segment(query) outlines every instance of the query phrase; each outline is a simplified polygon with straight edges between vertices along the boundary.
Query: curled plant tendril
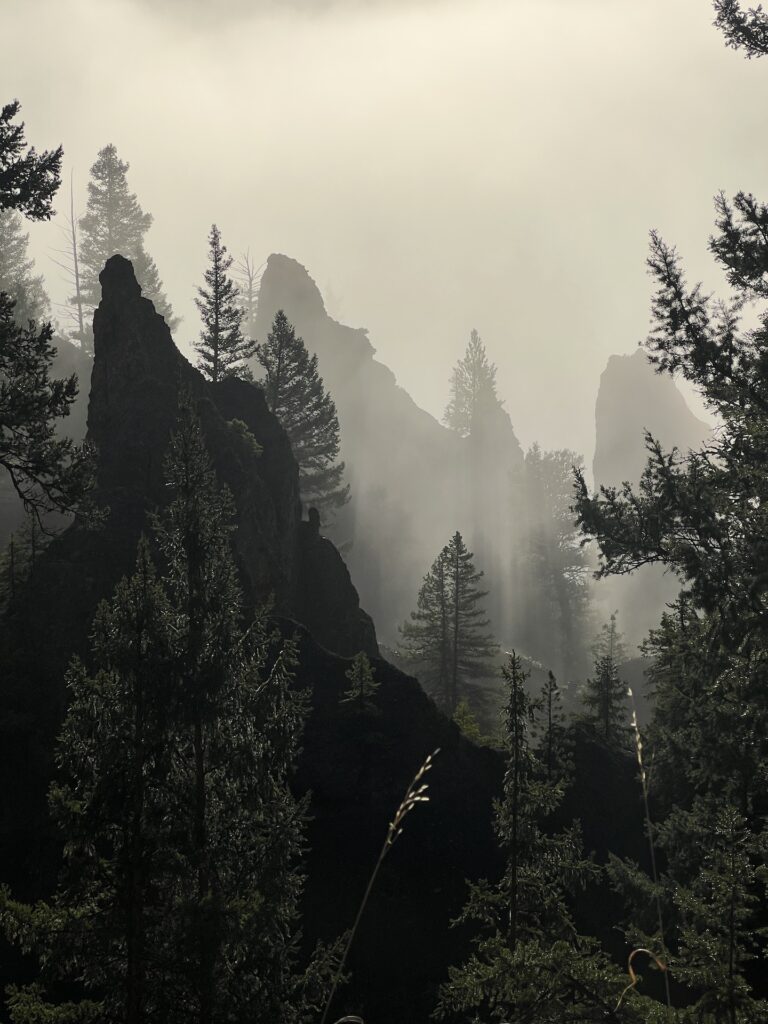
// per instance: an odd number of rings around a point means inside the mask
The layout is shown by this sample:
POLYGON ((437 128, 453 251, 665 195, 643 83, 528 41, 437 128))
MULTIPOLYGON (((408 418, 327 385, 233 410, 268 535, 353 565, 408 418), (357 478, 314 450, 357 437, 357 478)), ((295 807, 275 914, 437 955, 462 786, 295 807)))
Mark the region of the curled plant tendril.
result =
POLYGON ((665 972, 668 970, 667 965, 656 956, 653 952, 646 948, 640 947, 631 951, 628 958, 628 973, 630 978, 630 982, 622 992, 616 1005, 614 1012, 618 1010, 622 1004, 624 998, 629 991, 635 988, 639 980, 632 963, 635 956, 640 953, 645 953, 655 962, 660 971, 665 972))

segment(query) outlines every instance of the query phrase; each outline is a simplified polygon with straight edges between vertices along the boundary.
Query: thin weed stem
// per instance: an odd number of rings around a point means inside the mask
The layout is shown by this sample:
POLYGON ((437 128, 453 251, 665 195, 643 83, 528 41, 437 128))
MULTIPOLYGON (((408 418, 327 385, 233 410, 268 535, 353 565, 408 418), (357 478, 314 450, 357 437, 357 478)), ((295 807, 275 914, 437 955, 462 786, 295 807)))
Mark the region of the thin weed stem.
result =
MULTIPOLYGON (((409 785, 393 819, 389 824, 386 837, 374 868, 369 879, 364 895, 359 907, 342 956, 336 971, 330 993, 324 1009, 320 1024, 325 1024, 347 957, 380 868, 387 854, 403 831, 403 824, 406 817, 418 803, 428 802, 427 785, 423 780, 432 767, 434 757, 439 753, 439 748, 429 754, 409 785)), ((359 1021, 358 1017, 344 1017, 344 1021, 359 1021)))

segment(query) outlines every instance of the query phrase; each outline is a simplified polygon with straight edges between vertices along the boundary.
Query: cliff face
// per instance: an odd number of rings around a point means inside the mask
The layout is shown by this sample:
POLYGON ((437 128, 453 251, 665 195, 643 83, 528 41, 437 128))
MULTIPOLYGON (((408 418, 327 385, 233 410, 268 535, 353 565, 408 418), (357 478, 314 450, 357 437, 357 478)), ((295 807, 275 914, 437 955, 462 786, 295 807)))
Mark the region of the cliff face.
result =
POLYGON ((267 409, 259 389, 236 380, 213 387, 178 353, 166 324, 148 300, 143 299, 130 262, 115 256, 102 273, 102 301, 94 316, 95 353, 88 417, 88 436, 98 450, 98 500, 111 509, 106 530, 128 534, 131 549, 139 532, 146 528, 145 513, 165 504, 164 456, 177 416, 180 391, 187 391, 195 403, 219 481, 230 489, 236 506, 237 526, 234 543, 247 600, 262 600, 274 593, 279 611, 289 612, 289 599, 295 567, 295 540, 299 518, 297 471, 286 436, 267 409), (264 452, 260 456, 230 421, 236 418, 244 422, 264 452))
POLYGON ((488 577, 492 618, 505 627, 514 617, 513 596, 504 589, 509 578, 510 510, 514 492, 513 478, 522 471, 523 456, 508 415, 501 409, 487 425, 481 446, 461 438, 419 407, 378 359, 365 331, 340 324, 327 314, 319 289, 303 266, 285 255, 270 255, 260 286, 256 335, 265 340, 277 310, 283 309, 310 351, 318 354, 320 372, 336 404, 341 428, 341 456, 345 460, 352 498, 333 527, 333 537, 350 545, 346 558, 366 608, 370 609, 380 631, 391 641, 397 637, 397 628, 414 604, 421 581, 434 558, 458 528, 488 577))
POLYGON ((130 263, 117 255, 109 260, 101 276, 103 297, 94 319, 95 350, 88 415, 88 437, 98 449, 96 503, 109 512, 102 528, 90 531, 75 523, 58 536, 38 559, 30 577, 0 624, 0 758, 4 785, 0 789, 0 848, 4 830, 10 830, 12 848, 22 850, 24 829, 39 832, 52 747, 65 705, 64 674, 72 654, 84 654, 97 602, 110 596, 119 579, 133 570, 137 543, 142 532, 152 535, 149 516, 168 500, 163 474, 164 454, 176 420, 180 391, 188 392, 201 420, 207 446, 220 482, 230 488, 236 508, 237 524, 233 542, 246 604, 274 599, 275 613, 295 620, 297 605, 315 641, 343 656, 363 650, 375 657, 379 653, 372 621, 360 608, 356 591, 337 549, 316 534, 301 532, 297 469, 287 438, 254 385, 231 380, 214 387, 177 352, 165 322, 142 296, 130 263), (328 620, 329 606, 338 614, 338 622, 328 620))
MULTIPOLYGON (((643 349, 638 348, 631 356, 611 356, 601 377, 595 412, 596 442, 593 469, 595 486, 617 486, 626 480, 637 485, 647 461, 643 432, 648 431, 668 450, 675 446, 682 452, 698 448, 709 436, 712 429, 694 415, 670 376, 655 372, 643 349)), ((596 597, 605 604, 606 614, 617 608, 621 611, 622 626, 632 643, 639 643, 658 622, 666 604, 675 598, 680 588, 678 578, 664 573, 659 566, 645 566, 630 577, 608 578, 595 586, 596 597)))
POLYGON ((630 356, 612 355, 601 377, 595 410, 596 444, 593 465, 595 485, 617 485, 626 480, 637 483, 645 466, 647 454, 644 444, 644 431, 648 430, 668 449, 675 446, 684 451, 698 448, 712 430, 694 415, 670 375, 656 373, 643 349, 639 348, 630 356))
MULTIPOLYGON (((433 799, 408 827, 408 839, 389 857, 353 955, 358 979, 341 998, 385 1021, 402 1020, 415 1005, 425 1018, 446 964, 464 956, 463 938, 448 926, 465 901, 465 878, 495 873, 499 863, 491 828, 492 801, 501 785, 501 757, 467 743, 412 679, 379 658, 372 621, 360 609, 352 580, 333 544, 320 535, 316 518, 300 522, 296 467, 286 438, 255 387, 233 379, 213 388, 177 352, 166 325, 140 293, 129 262, 116 255, 101 274, 103 297, 94 320, 95 350, 87 435, 98 446, 98 501, 110 511, 103 528, 94 532, 72 525, 45 550, 23 592, 0 625, 0 876, 18 895, 34 899, 51 894, 60 851, 46 814, 45 793, 53 773, 52 754, 66 703, 64 673, 73 652, 88 657, 87 639, 98 600, 110 595, 118 579, 134 567, 137 537, 148 528, 148 515, 166 500, 162 464, 182 388, 190 395, 200 417, 210 455, 220 481, 231 488, 239 523, 233 539, 246 599, 253 602, 275 594, 277 627, 300 643, 296 683, 309 694, 311 706, 296 783, 299 791, 312 791, 309 872, 303 930, 309 941, 334 938, 350 926, 386 829, 408 783, 428 752, 440 746, 433 799), (374 704, 362 712, 343 701, 350 655, 362 649, 371 655, 379 687, 374 704)), ((0 986, 11 980, 0 964, 0 986)))

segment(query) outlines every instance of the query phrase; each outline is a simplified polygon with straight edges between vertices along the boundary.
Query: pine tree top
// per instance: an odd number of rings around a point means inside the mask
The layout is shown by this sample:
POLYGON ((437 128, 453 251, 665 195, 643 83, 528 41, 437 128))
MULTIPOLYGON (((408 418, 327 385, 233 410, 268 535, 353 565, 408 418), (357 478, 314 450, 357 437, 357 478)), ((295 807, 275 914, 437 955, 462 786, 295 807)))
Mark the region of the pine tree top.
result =
POLYGON ((445 423, 462 436, 470 435, 480 416, 489 409, 497 407, 501 404, 496 392, 496 365, 489 362, 484 345, 477 331, 473 329, 464 357, 458 361, 451 375, 451 396, 443 418, 445 423))
POLYGON ((267 340, 256 345, 256 356, 265 374, 261 382, 268 406, 286 431, 300 471, 300 486, 303 503, 323 511, 338 508, 349 499, 349 487, 342 484, 345 463, 338 461, 340 446, 340 427, 335 404, 320 375, 317 353, 311 354, 282 309, 277 311, 267 340))
POLYGON ((222 241, 218 226, 213 224, 209 234, 209 265, 204 274, 205 285, 197 289, 199 295, 195 300, 203 325, 196 348, 199 354, 198 367, 215 383, 228 376, 239 376, 247 379, 251 376, 246 364, 256 350, 255 343, 243 335, 242 324, 245 315, 240 303, 238 290, 229 272, 233 261, 222 241))

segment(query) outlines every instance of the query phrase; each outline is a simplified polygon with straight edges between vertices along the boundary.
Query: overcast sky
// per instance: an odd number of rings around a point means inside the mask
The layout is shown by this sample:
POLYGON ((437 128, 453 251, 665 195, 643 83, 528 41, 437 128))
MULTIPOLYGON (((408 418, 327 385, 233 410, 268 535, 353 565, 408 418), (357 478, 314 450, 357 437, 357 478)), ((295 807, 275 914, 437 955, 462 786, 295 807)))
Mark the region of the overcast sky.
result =
MULTIPOLYGON (((176 340, 186 352, 199 327, 192 297, 205 267, 207 231, 214 220, 233 255, 249 247, 259 262, 276 250, 302 261, 330 300, 330 311, 353 326, 367 326, 378 354, 422 406, 440 416, 446 400, 448 375, 476 326, 499 369, 499 387, 522 442, 592 452, 594 404, 599 377, 610 354, 631 352, 647 330, 650 287, 644 264, 651 226, 680 247, 692 275, 720 287, 706 251, 715 190, 747 189, 768 198, 768 147, 765 130, 768 66, 727 50, 713 26, 710 0, 199 0, 0 0, 3 34, 8 40, 0 67, 0 99, 20 98, 29 138, 40 148, 64 143, 67 178, 74 168, 78 206, 84 209, 86 177, 98 149, 110 141, 131 165, 129 184, 156 220, 146 240, 177 312, 185 317, 176 340)), ((58 232, 54 224, 32 228, 34 252, 54 300, 67 294, 50 257, 58 232)))

